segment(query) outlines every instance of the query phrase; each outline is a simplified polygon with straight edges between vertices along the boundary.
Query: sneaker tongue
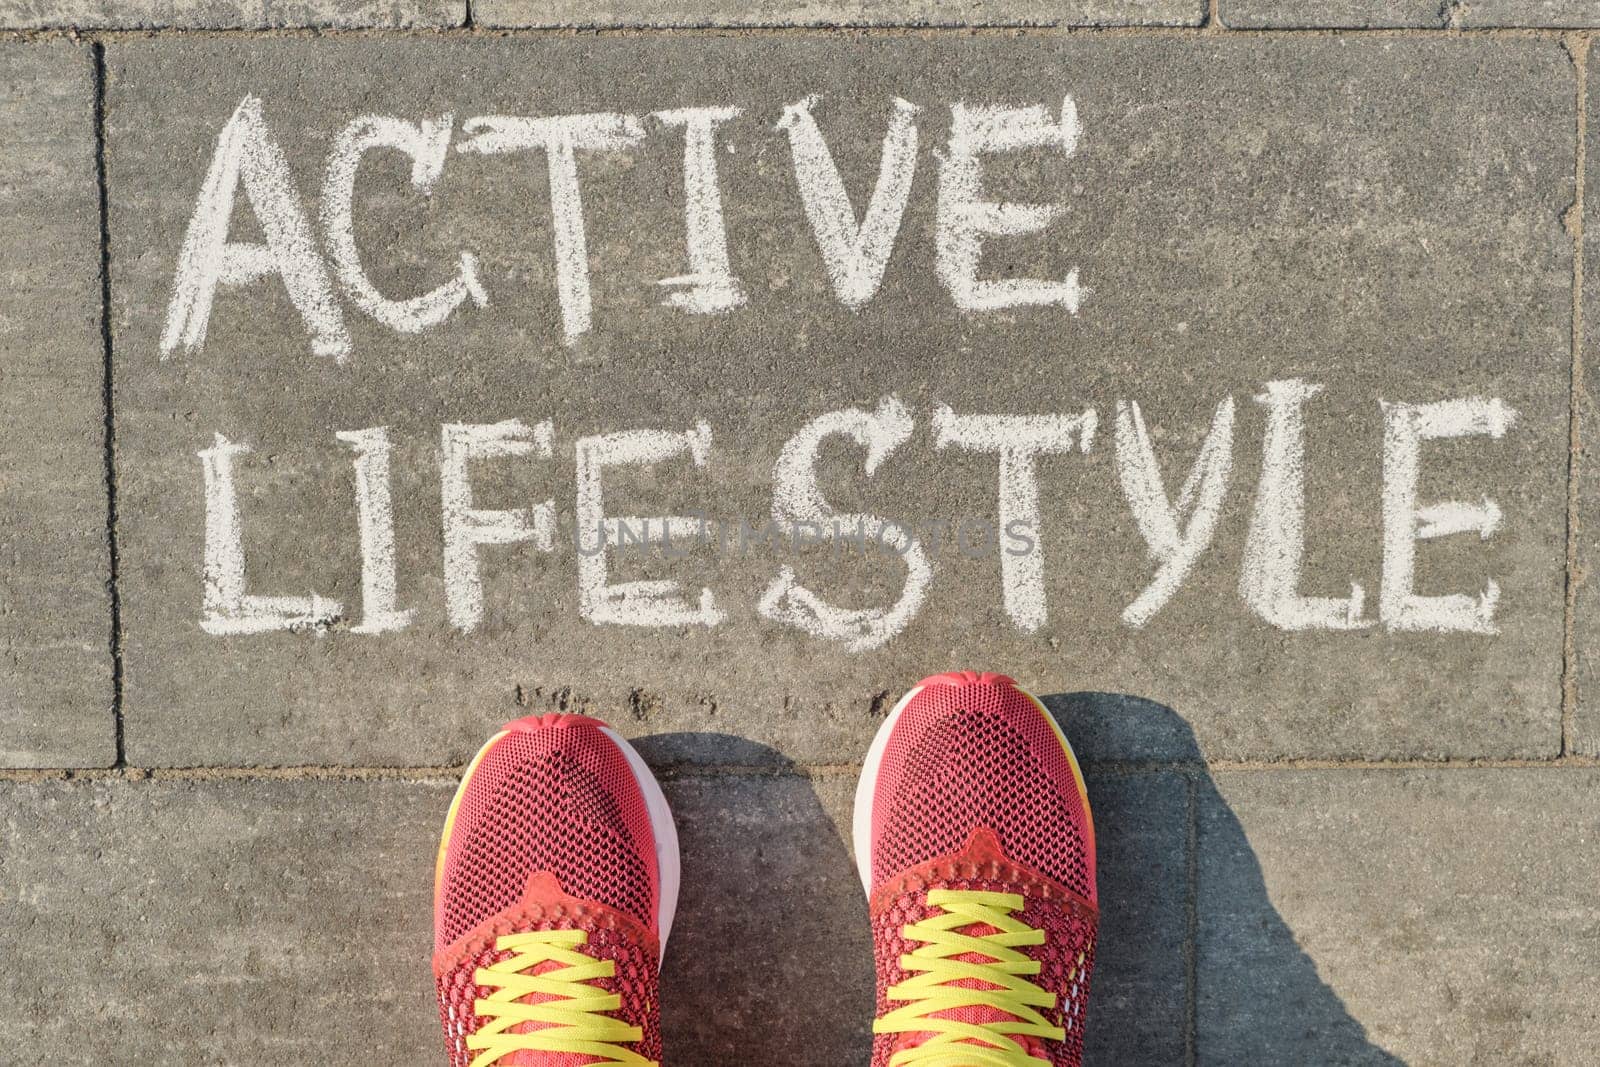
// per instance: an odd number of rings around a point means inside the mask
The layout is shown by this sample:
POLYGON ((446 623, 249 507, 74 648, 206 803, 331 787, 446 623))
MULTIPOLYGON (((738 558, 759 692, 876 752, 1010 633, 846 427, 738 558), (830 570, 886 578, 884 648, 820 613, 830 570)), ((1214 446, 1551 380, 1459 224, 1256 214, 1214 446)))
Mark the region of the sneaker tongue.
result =
POLYGON ((1049 1057, 1041 1040, 1028 1035, 1020 1040, 1030 1056, 1046 1063, 1050 1062, 1049 1057))
MULTIPOLYGON (((935 1013, 931 1016, 976 1025, 997 1022, 1016 1022, 1016 1017, 1003 1010, 987 1004, 976 1004, 935 1013)), ((1031 1035, 1008 1035, 1025 1049, 1030 1056, 1048 1063, 1049 1058, 1041 1040, 1031 1035)), ((898 1047, 902 1049, 917 1047, 930 1038, 931 1031, 905 1034, 898 1047)), ((958 929, 961 933, 981 937, 999 932, 996 928, 987 924, 975 923, 958 929)), ((984 989, 1000 988, 996 984, 972 979, 961 979, 949 985, 955 988, 984 989)), ((965 963, 991 963, 994 958, 982 953, 964 953, 953 958, 965 963)), ((958 1043, 981 1044, 973 1038, 958 1043)))
MULTIPOLYGON (((1050 1062, 1049 1055, 1042 1042, 1038 1038, 1031 1036, 1012 1037, 1024 1048, 1028 1056, 1047 1064, 1050 1062)), ((916 1047, 924 1043, 931 1036, 928 1032, 905 1034, 894 1048, 896 1052, 916 1047)), ((959 1043, 970 1044, 980 1044, 970 1039, 959 1043)), ((969 1020, 979 1022, 985 1020, 969 1020)))
MULTIPOLYGON (((497 1062, 506 1067, 587 1067, 600 1061, 595 1057, 579 1053, 560 1053, 529 1050, 517 1050, 497 1062)), ((571 899, 554 873, 543 871, 531 875, 522 896, 525 901, 558 902, 571 899)), ((529 1022, 513 1027, 511 1033, 526 1033, 547 1028, 552 1024, 529 1022)), ((539 975, 561 969, 561 964, 554 961, 546 961, 533 968, 529 973, 539 975)), ((533 993, 521 999, 524 1004, 537 1004, 561 998, 548 994, 533 993)))
MULTIPOLYGON (((577 1053, 557 1053, 528 1050, 519 1050, 498 1062, 509 1067, 586 1067, 597 1062, 595 1057, 577 1053)), ((511 1033, 525 1033, 549 1027, 547 1023, 529 1022, 512 1028, 511 1033)), ((536 1004, 558 999, 550 994, 534 993, 522 999, 523 1004, 536 1004)), ((537 966, 530 973, 536 975, 559 969, 560 965, 551 961, 537 966)))

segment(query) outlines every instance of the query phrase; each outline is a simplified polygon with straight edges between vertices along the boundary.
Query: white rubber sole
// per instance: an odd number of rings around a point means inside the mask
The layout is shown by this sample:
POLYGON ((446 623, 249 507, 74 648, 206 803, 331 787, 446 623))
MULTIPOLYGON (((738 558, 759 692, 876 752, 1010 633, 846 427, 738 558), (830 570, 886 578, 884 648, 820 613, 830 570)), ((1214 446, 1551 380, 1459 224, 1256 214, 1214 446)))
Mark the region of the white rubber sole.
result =
POLYGON ((852 821, 853 850, 856 867, 865 893, 871 895, 873 802, 882 761, 889 738, 906 706, 925 686, 918 685, 905 694, 892 710, 876 733, 866 756, 855 794, 852 821))
POLYGON ((658 781, 646 763, 632 745, 608 726, 601 726, 601 732, 619 746, 626 758, 645 802, 651 825, 660 882, 657 916, 657 927, 662 958, 675 916, 681 883, 681 859, 678 836, 673 815, 658 781))
MULTIPOLYGON (((918 685, 912 689, 897 703, 878 730, 867 753, 856 789, 852 819, 853 855, 864 892, 871 897, 873 804, 883 757, 890 737, 901 715, 909 703, 926 686, 918 685)), ((1054 717, 1034 694, 1018 686, 1014 687, 1037 706, 1059 741, 1071 765, 1082 800, 1091 836, 1093 832, 1093 818, 1082 773, 1073 748, 1054 717)))

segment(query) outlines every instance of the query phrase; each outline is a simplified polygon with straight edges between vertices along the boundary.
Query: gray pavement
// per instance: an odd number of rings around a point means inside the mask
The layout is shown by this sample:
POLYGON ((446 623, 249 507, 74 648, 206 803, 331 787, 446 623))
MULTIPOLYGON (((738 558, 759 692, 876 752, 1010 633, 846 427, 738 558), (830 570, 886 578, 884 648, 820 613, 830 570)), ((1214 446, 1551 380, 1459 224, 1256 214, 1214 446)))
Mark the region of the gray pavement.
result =
POLYGON ((626 0, 587 4, 569 0, 294 0, 0 0, 0 29, 154 30, 173 29, 428 29, 470 26, 483 28, 744 27, 1223 27, 1232 29, 1373 28, 1471 29, 1492 28, 1582 29, 1600 26, 1600 3, 1592 0, 1335 0, 1311 5, 1287 0, 1027 0, 953 4, 924 0, 805 0, 797 3, 678 0, 662 3, 626 0))
POLYGON ((1590 1054, 1581 1045, 1600 1023, 1600 925, 1594 909, 1593 873, 1600 860, 1600 776, 1595 771, 1502 770, 1229 772, 1201 788, 1199 835, 1199 1059, 1213 1063, 1582 1063, 1590 1054))
POLYGON ((682 0, 665 3, 625 0, 596 4, 567 0, 551 3, 534 0, 477 0, 473 5, 474 24, 490 27, 635 26, 683 27, 706 26, 953 26, 976 25, 1075 26, 1197 26, 1204 20, 1205 8, 1201 0, 1010 0, 1004 3, 977 5, 939 3, 934 0, 826 0, 801 3, 682 0))
POLYGON ((176 29, 417 28, 458 26, 466 22, 467 0, 235 0, 0 0, 0 27, 23 29, 176 29))
POLYGON ((0 117, 0 270, 0 478, 7 504, 0 512, 0 693, 0 763, 12 767, 104 766, 115 760, 108 550, 101 317, 99 196, 95 154, 93 69, 89 49, 61 42, 35 45, 0 44, 0 83, 6 98, 0 117))
POLYGON ((1558 220, 1572 197, 1572 67, 1558 42, 873 38, 842 49, 824 39, 285 40, 224 39, 113 44, 106 59, 119 480, 128 753, 137 765, 454 764, 526 693, 567 691, 617 708, 640 689, 631 731, 724 729, 727 724, 805 764, 853 761, 872 735, 874 698, 975 655, 1053 688, 1129 691, 1182 710, 1211 758, 1541 757, 1559 752, 1572 247, 1558 220), (175 160, 198 171, 238 103, 252 93, 300 188, 316 187, 331 134, 368 108, 381 71, 383 108, 407 116, 607 107, 633 114, 707 101, 746 109, 724 127, 719 173, 744 306, 722 315, 690 315, 663 303, 657 280, 682 273, 682 136, 655 123, 635 149, 584 160, 591 327, 568 344, 556 296, 543 169, 518 158, 451 153, 428 198, 413 197, 375 160, 366 239, 392 293, 424 292, 444 280, 463 251, 476 256, 488 300, 416 335, 350 317, 348 361, 323 358, 277 284, 218 291, 203 349, 161 353, 180 248, 196 201, 170 180, 175 160), (871 480, 842 448, 821 455, 832 508, 913 524, 995 520, 996 459, 936 444, 934 413, 1096 414, 1101 427, 1088 453, 1038 459, 1044 620, 1029 631, 1002 604, 1000 554, 938 553, 918 611, 891 640, 865 650, 761 610, 780 568, 841 609, 895 604, 910 568, 894 557, 705 548, 684 563, 636 552, 614 579, 677 580, 683 604, 710 588, 723 618, 716 626, 591 625, 582 598, 575 447, 588 434, 709 426, 708 458, 615 477, 618 514, 709 514, 721 530, 768 521, 784 442, 830 410, 875 411, 886 396, 902 403, 913 430, 871 480), (1016 275, 1053 278, 1078 268, 1092 290, 1083 313, 959 311, 938 278, 936 154, 961 99, 1049 101, 1073 93, 1084 142, 1070 158, 1040 152, 989 180, 1021 202, 1071 201, 1049 239, 1011 244, 1016 275), (1494 503, 1513 519, 1497 537, 1441 537, 1419 551, 1421 581, 1462 597, 1498 585, 1497 634, 1386 632, 1376 605, 1383 551, 1383 402, 1498 397, 1518 413, 1515 433, 1429 447, 1426 492, 1494 503), (782 108, 828 85, 826 118, 840 167, 870 174, 892 97, 918 101, 926 118, 899 242, 872 302, 855 312, 836 299, 794 188, 782 108), (1241 597, 1256 518, 1268 382, 1300 379, 1323 386, 1305 406, 1305 595, 1368 590, 1359 628, 1284 630, 1241 597), (1123 615, 1156 574, 1122 490, 1115 405, 1138 403, 1159 444, 1171 492, 1228 398, 1237 406, 1232 478, 1219 500, 1213 542, 1166 605, 1138 630, 1123 615), (562 530, 547 553, 528 542, 481 551, 482 620, 469 633, 449 617, 438 451, 442 424, 552 421, 550 461, 477 465, 475 495, 492 507, 550 499, 562 530), (334 599, 352 616, 332 629, 217 637, 200 631, 207 492, 200 458, 219 434, 254 450, 234 461, 247 579, 264 594, 334 599), (361 561, 347 432, 380 425, 390 437, 397 606, 415 613, 400 630, 360 633, 361 561), (182 76, 208 104, 173 114, 162 88, 182 76))
MULTIPOLYGON (((1200 1063, 1584 1063, 1595 1031, 1600 934, 1592 897, 1600 834, 1595 770, 1097 772, 1089 782, 1101 838, 1105 910, 1090 1021, 1090 1063, 1182 1063, 1193 1048, 1200 1063)), ((0 932, 5 959, 0 1040, 64 1062, 433 1062, 438 1039, 431 1001, 428 856, 450 795, 449 779, 235 778, 45 781, 3 785, 1 889, 17 917, 0 932), (58 1010, 61 1003, 92 1004, 107 1024, 87 1028, 58 1010), (59 971, 62 954, 98 958, 100 965, 59 971)), ((685 891, 663 975, 665 1041, 675 1063, 865 1063, 871 1002, 871 947, 845 829, 853 776, 695 772, 667 783, 683 835, 685 891)))
POLYGON ((1590 0, 1362 0, 1331 0, 1313 5, 1287 0, 1219 0, 1220 19, 1231 28, 1398 28, 1407 27, 1465 29, 1503 27, 1580 28, 1600 26, 1600 4, 1590 0))
MULTIPOLYGON (((1574 684, 1576 701, 1570 741, 1572 751, 1600 757, 1600 709, 1592 693, 1600 681, 1600 657, 1582 654, 1600 637, 1600 608, 1595 604, 1596 587, 1586 580, 1600 561, 1600 542, 1594 525, 1581 521, 1585 510, 1592 511, 1600 501, 1600 484, 1592 463, 1584 462, 1595 455, 1595 429, 1600 422, 1595 375, 1600 372, 1599 360, 1588 355, 1600 333, 1600 300, 1595 296, 1600 287, 1586 283, 1583 294, 1584 349, 1576 377, 1575 404, 1579 412, 1578 471, 1579 533, 1574 546, 1576 570, 1581 579, 1575 583, 1575 626, 1572 644, 1576 657, 1574 684)), ((1600 206, 1600 185, 1592 175, 1586 182, 1584 205, 1586 222, 1593 221, 1600 206)), ((1600 144, 1600 130, 1591 130, 1586 140, 1586 156, 1591 159, 1600 144)), ((1587 69, 1590 86, 1600 87, 1594 76, 1600 56, 1590 51, 1587 69)), ((1593 253, 1600 226, 1585 226, 1586 251, 1593 253)))
POLYGON ((953 667, 1003 668, 1043 696, 1088 765, 1102 854, 1103 935, 1090 1018, 1090 1064, 1586 1064, 1600 1035, 1600 711, 1596 710, 1594 334, 1600 320, 1592 4, 1170 2, 930 4, 1 3, 0 137, 0 914, 0 1049, 29 1049, 18 1062, 433 1062, 440 1058, 426 963, 433 842, 459 765, 500 721, 546 708, 608 717, 663 774, 681 826, 688 883, 664 973, 667 1052, 675 1064, 865 1062, 871 960, 846 820, 857 762, 885 711, 921 675, 953 667), (699 515, 645 551, 588 552, 597 519, 699 515), (1019 518, 1036 551, 972 550, 957 534, 1019 518), (840 517, 900 531, 868 552, 820 533, 840 517))

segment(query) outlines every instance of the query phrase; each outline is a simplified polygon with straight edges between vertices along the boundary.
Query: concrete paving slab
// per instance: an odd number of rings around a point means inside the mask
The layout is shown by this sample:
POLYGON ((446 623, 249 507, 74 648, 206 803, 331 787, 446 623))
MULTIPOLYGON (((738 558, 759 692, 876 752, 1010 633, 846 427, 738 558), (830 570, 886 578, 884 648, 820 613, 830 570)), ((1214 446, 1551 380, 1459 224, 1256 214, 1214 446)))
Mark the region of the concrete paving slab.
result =
POLYGON ((10 918, 0 936, 8 966, 0 982, 8 1008, 0 1022, 4 1045, 41 1060, 222 1063, 419 1062, 442 1053, 428 964, 431 947, 431 858, 451 791, 449 783, 416 784, 394 781, 79 781, 0 784, 1 895, 10 918), (63 969, 65 957, 94 961, 63 969))
MULTIPOLYGON (((313 1061, 434 1063, 440 1044, 428 970, 431 862, 452 783, 390 780, 156 780, 0 783, 0 895, 13 919, 0 927, 0 948, 8 962, 0 983, 9 1010, 0 1019, 0 1041, 41 1058, 299 1064, 313 1061), (99 1005, 111 1022, 85 1027, 62 1003, 99 1005), (93 956, 96 966, 60 970, 62 954, 93 956)), ((667 782, 681 833, 686 884, 663 974, 664 1034, 669 1056, 683 1064, 864 1062, 873 1003, 871 950, 865 907, 845 836, 855 779, 834 773, 813 780, 791 775, 691 777, 667 782)), ((1091 787, 1101 825, 1108 904, 1090 1033, 1091 1063, 1172 1062, 1181 1044, 1185 785, 1172 775, 1096 780, 1091 787)))
POLYGON ((1425 0, 1332 0, 1326 3, 1307 4, 1286 0, 1219 0, 1222 23, 1231 28, 1489 28, 1501 27, 1552 28, 1580 28, 1600 25, 1600 3, 1589 0, 1446 0, 1442 3, 1425 0))
POLYGON ((0 211, 0 561, 0 767, 105 767, 115 760, 105 471, 99 208, 94 136, 94 70, 89 49, 69 43, 0 43, 0 211))
POLYGON ((1507 1062, 1575 1065, 1589 1061, 1600 1029, 1600 921, 1593 906, 1594 873, 1600 857, 1600 772, 1582 769, 1350 770, 1220 773, 1201 789, 1199 836, 1198 1063, 1442 1064, 1507 1062))
MULTIPOLYGON (((1577 688, 1575 712, 1568 744, 1579 754, 1600 755, 1600 598, 1600 510, 1600 405, 1600 370, 1596 344, 1600 337, 1600 278, 1587 264, 1600 262, 1600 182, 1593 167, 1587 169, 1583 222, 1584 228, 1585 280, 1583 298, 1583 367, 1577 399, 1579 421, 1577 469, 1579 496, 1576 545, 1577 561, 1573 642, 1577 688)), ((1600 54, 1591 50, 1587 60, 1590 110, 1597 106, 1596 92, 1600 90, 1600 54)), ((1586 158, 1600 161, 1600 128, 1589 127, 1586 134, 1586 158)))
POLYGON ((1443 27, 1450 24, 1446 10, 1454 5, 1447 2, 1442 5, 1432 0, 1331 0, 1313 5, 1297 3, 1292 0, 1219 0, 1219 13, 1222 23, 1229 28, 1247 29, 1266 28, 1352 28, 1443 27))
POLYGON ((460 26, 466 21, 466 0, 229 0, 9 0, 0 0, 0 28, 11 29, 260 29, 283 28, 391 28, 460 26))
POLYGON ((1042 0, 1009 0, 996 4, 952 4, 921 0, 894 0, 886 3, 863 0, 806 0, 800 3, 763 2, 743 3, 720 0, 673 0, 669 3, 649 3, 642 0, 612 0, 608 3, 585 4, 572 0, 477 0, 473 5, 474 24, 488 27, 749 26, 1194 26, 1204 21, 1205 4, 1196 0, 1075 0, 1053 3, 1042 0))
MULTIPOLYGON (((1042 693, 1123 692, 1176 711, 1211 758, 1541 756, 1558 748, 1571 262, 1560 214, 1572 200, 1573 69, 1555 40, 680 37, 659 39, 116 41, 107 49, 129 753, 148 765, 460 762, 488 727, 528 706, 579 705, 622 719, 625 730, 739 733, 808 765, 856 761, 887 706, 924 673, 955 666, 1003 667, 1042 693), (1056 415, 1000 425, 1055 453, 1037 456, 1041 575, 1003 559, 979 531, 967 556, 946 532, 919 607, 897 613, 910 568, 889 551, 736 549, 735 524, 785 516, 869 514, 901 523, 995 523, 998 438, 963 415, 1056 415), (217 289, 207 317, 199 287, 175 285, 185 239, 224 127, 251 147, 256 191, 236 198, 232 242, 261 240, 250 194, 270 199, 292 185, 301 207, 272 215, 307 320, 275 275, 217 289), (616 601, 571 538, 582 515, 711 514, 730 549, 703 543, 684 561, 655 554, 610 560, 607 581, 677 580, 667 602, 616 601), (698 309, 746 299, 721 315, 684 311, 685 224, 685 117, 647 116, 687 105, 744 108, 715 129, 726 256, 710 209, 696 208, 698 309), (496 154, 549 127, 475 117, 624 114, 584 134, 614 147, 575 152, 587 255, 578 255, 566 192, 558 272, 543 153, 496 154), (1037 107, 1011 115, 1048 147, 982 156, 978 194, 966 164, 939 173, 960 103, 1037 107), (1065 206, 1042 233, 993 239, 976 270, 1035 288, 968 289, 974 195, 1065 206), (383 466, 373 427, 388 427, 395 600, 387 604, 386 524, 370 521, 364 574, 354 460, 365 449, 365 486, 383 466), (440 465, 446 426, 515 420, 517 456, 440 465), (349 219, 343 215, 346 163, 323 195, 330 154, 404 132, 361 116, 401 118, 431 170, 390 149, 362 155, 349 219), (492 536, 531 536, 544 500, 554 504, 553 548, 469 544, 485 509, 524 509, 492 536), (1199 553, 1165 605, 1125 622, 1157 574, 1146 534, 1180 573, 1183 542, 1199 553), (895 148, 878 203, 879 242, 849 243, 879 175, 886 129, 895 148), (670 459, 606 473, 603 501, 593 488, 599 457, 652 448, 670 459), (1410 524, 1408 458, 1420 453, 1416 507, 1459 501, 1410 524), (1207 439, 1205 489, 1179 493, 1207 439), (207 468, 212 477, 212 582, 206 584, 207 468), (1026 293, 1043 305, 960 311, 1026 293), (457 275, 470 252, 484 305, 457 275), (473 497, 440 499, 469 470, 473 497), (193 87, 180 109, 165 89, 180 78, 193 87), (433 305, 393 304, 442 285, 433 305)), ((1106 726, 1101 756, 1142 759, 1140 730, 1106 726)), ((1013 519, 1034 509, 1015 460, 1004 507, 1013 519)), ((963 107, 958 145, 997 134, 963 107)))
POLYGON ((1545 28, 1583 28, 1600 26, 1600 3, 1595 0, 1472 0, 1450 4, 1451 25, 1466 28, 1505 26, 1545 28))

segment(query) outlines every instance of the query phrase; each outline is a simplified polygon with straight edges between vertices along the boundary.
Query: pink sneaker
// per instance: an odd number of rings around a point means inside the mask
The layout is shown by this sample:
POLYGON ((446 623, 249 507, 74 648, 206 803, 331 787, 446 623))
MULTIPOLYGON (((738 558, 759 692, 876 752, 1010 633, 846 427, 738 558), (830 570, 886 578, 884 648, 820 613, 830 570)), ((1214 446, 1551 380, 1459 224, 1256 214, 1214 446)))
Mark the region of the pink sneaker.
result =
POLYGON ((877 967, 877 1007, 873 1067, 972 1065, 988 1067, 1079 1067, 1098 918, 1094 834, 1085 783, 1069 743, 1039 701, 1003 675, 954 672, 927 678, 898 703, 874 739, 856 792, 853 826, 856 863, 869 898, 877 967))
POLYGON ((466 771, 449 809, 436 864, 434 975, 451 1067, 576 1067, 593 1064, 654 1065, 660 1060, 658 969, 676 905, 680 872, 676 829, 660 786, 634 749, 601 722, 578 715, 546 715, 511 722, 482 748, 466 771))

